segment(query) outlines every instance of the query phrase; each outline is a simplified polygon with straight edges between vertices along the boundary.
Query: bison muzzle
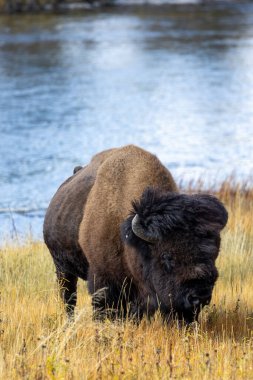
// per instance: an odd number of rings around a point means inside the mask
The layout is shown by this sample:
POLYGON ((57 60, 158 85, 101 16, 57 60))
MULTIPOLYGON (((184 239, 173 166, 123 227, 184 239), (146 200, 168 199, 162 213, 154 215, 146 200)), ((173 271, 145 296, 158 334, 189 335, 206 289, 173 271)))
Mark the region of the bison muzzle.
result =
POLYGON ((212 293, 218 274, 215 263, 220 247, 220 232, 227 223, 227 212, 222 203, 215 197, 205 194, 180 194, 170 173, 155 156, 136 146, 130 145, 120 148, 111 149, 95 155, 87 166, 78 168, 73 175, 62 184, 54 196, 46 213, 44 225, 44 238, 53 258, 62 295, 69 317, 73 317, 76 300, 76 289, 78 276, 88 282, 88 289, 92 297, 93 306, 101 315, 141 317, 145 314, 152 316, 158 308, 166 319, 173 316, 190 323, 196 319, 202 307, 210 303, 212 293))

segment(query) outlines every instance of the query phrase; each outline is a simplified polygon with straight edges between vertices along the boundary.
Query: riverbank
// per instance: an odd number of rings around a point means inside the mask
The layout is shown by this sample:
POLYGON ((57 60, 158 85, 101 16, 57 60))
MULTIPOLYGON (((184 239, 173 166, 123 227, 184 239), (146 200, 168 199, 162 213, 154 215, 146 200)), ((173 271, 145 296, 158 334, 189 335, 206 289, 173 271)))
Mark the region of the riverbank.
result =
POLYGON ((0 0, 0 13, 27 13, 50 12, 60 12, 74 10, 78 10, 83 9, 83 10, 112 5, 114 1, 112 0, 84 0, 80 1, 76 0, 0 0))
MULTIPOLYGON (((92 10, 115 5, 126 8, 150 7, 161 8, 168 6, 184 7, 191 6, 199 6, 210 9, 214 6, 222 9, 231 5, 236 7, 236 1, 232 0, 228 1, 222 0, 205 1, 201 0, 169 0, 165 1, 161 0, 151 0, 149 1, 143 0, 70 0, 0 0, 0 14, 8 13, 6 14, 35 13, 63 13, 71 11, 74 12, 92 10)), ((245 1, 245 5, 247 6, 247 1, 245 1)))
MULTIPOLYGON (((229 212, 229 222, 222 235, 222 245, 217 264, 220 274, 210 307, 203 309, 199 326, 194 326, 188 331, 184 328, 179 330, 175 323, 168 326, 164 325, 158 314, 151 323, 144 319, 137 327, 130 321, 125 321, 99 323, 92 320, 92 313, 89 296, 84 282, 79 281, 77 316, 73 325, 67 325, 63 308, 55 284, 54 267, 50 256, 44 244, 31 240, 21 246, 13 242, 6 244, 0 251, 0 279, 1 303, 0 338, 1 342, 0 357, 0 377, 7 379, 22 379, 26 378, 39 379, 148 379, 170 379, 248 379, 253 378, 253 302, 252 298, 253 276, 253 226, 252 222, 253 204, 253 189, 226 181, 217 192, 218 197, 225 202, 229 212)), ((196 192, 196 184, 189 189, 196 192)))

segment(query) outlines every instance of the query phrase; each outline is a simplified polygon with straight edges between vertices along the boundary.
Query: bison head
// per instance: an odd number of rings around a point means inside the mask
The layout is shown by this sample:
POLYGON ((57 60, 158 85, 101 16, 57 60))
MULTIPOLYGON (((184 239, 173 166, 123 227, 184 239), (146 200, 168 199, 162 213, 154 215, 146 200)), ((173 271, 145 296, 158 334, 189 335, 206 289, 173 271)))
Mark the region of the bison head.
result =
POLYGON ((213 196, 201 194, 190 195, 175 193, 165 193, 148 187, 144 192, 140 200, 133 203, 133 212, 122 225, 121 231, 125 246, 125 260, 142 299, 142 308, 148 307, 150 312, 154 312, 158 307, 165 316, 175 315, 189 323, 196 319, 202 307, 210 302, 214 285, 219 275, 215 265, 215 261, 218 255, 220 244, 220 232, 226 224, 228 217, 227 212, 222 203, 213 196))

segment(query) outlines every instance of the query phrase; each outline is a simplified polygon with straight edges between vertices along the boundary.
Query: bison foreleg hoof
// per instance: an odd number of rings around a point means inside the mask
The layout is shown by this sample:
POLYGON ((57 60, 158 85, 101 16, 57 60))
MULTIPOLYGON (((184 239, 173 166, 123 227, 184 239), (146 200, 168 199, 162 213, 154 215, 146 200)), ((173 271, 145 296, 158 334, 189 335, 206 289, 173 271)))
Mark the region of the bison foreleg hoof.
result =
POLYGON ((119 305, 119 303, 118 299, 112 299, 111 297, 107 297, 111 294, 108 288, 104 288, 102 289, 101 289, 92 296, 92 304, 94 313, 92 317, 96 320, 103 321, 106 319, 108 319, 112 320, 125 318, 126 312, 125 308, 121 305, 119 305))

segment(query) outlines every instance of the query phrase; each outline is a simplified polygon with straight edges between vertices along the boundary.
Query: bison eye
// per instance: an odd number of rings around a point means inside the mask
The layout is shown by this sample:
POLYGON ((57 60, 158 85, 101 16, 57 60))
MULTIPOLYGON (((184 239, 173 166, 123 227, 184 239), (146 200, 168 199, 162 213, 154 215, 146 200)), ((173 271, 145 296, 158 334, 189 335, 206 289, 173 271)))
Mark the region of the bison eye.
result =
POLYGON ((170 254, 166 253, 165 253, 163 254, 162 255, 162 264, 165 266, 166 270, 170 272, 174 268, 175 264, 173 259, 170 254))

